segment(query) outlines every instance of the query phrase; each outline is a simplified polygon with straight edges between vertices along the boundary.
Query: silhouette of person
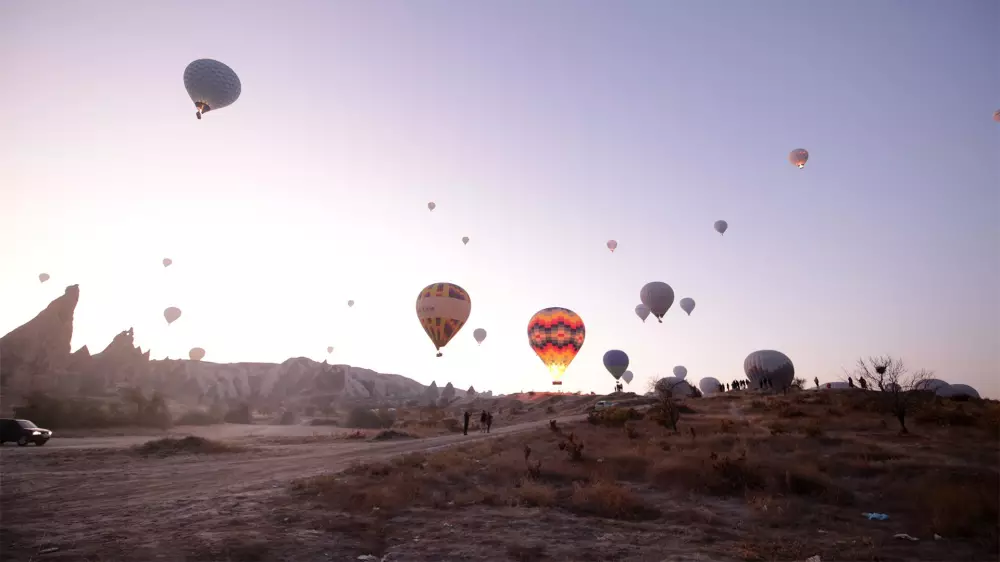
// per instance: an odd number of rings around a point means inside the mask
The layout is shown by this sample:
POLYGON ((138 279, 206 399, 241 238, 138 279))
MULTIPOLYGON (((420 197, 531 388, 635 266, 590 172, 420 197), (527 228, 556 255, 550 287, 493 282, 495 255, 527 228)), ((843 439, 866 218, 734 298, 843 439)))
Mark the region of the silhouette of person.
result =
POLYGON ((485 410, 483 410, 480 417, 481 426, 480 427, 480 432, 485 432, 486 430, 487 414, 485 410))
POLYGON ((814 382, 816 386, 817 390, 819 388, 819 384, 818 377, 814 377, 814 382))
POLYGON ((488 413, 487 415, 486 424, 486 432, 489 433, 493 422, 493 417, 492 413, 488 413))
POLYGON ((864 390, 867 390, 867 383, 865 379, 863 378, 859 379, 859 381, 860 387, 864 390))
POLYGON ((848 384, 850 388, 855 388, 855 384, 852 377, 849 376, 848 379, 848 384))
POLYGON ((470 414, 467 410, 464 412, 463 419, 464 417, 463 424, 463 435, 467 435, 470 421, 470 414))

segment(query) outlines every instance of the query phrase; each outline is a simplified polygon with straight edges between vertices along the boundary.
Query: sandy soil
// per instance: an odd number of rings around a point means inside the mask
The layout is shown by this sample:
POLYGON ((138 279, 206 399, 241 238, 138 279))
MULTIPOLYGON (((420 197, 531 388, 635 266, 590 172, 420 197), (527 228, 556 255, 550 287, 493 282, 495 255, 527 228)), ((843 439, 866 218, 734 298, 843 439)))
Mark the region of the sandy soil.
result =
MULTIPOLYGON (((283 495, 290 480, 346 468, 353 463, 420 451, 432 451, 459 444, 532 430, 544 425, 545 421, 495 427, 491 434, 452 435, 432 438, 381 442, 334 439, 344 429, 291 426, 250 426, 230 425, 173 429, 171 435, 194 435, 251 445, 250 451, 225 454, 145 458, 126 448, 152 439, 148 436, 123 436, 53 440, 44 447, 3 446, 0 456, 0 516, 0 558, 4 561, 95 560, 255 560, 254 555, 214 553, 207 546, 217 534, 244 536, 249 530, 272 525, 266 505, 271 496, 283 495), (270 437, 331 436, 327 442, 303 444, 268 444, 270 437), (190 552, 191 545, 199 545, 200 551, 190 552)), ((319 552, 297 557, 302 551, 302 544, 288 551, 293 560, 330 560, 319 552)), ((570 416, 562 421, 580 420, 582 416, 570 416)))

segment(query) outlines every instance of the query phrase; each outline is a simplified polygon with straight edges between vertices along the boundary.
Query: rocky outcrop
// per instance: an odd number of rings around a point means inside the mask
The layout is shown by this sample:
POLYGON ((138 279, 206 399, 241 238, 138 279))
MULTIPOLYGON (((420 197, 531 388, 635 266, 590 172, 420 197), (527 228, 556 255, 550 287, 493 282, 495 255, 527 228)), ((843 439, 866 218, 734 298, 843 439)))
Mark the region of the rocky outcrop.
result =
POLYGON ((456 390, 450 381, 448 382, 445 387, 441 393, 441 398, 447 401, 450 401, 454 399, 456 395, 456 390))
POLYGON ((0 338, 0 386, 31 386, 33 375, 37 373, 57 374, 65 370, 69 362, 73 329, 73 316, 79 297, 79 285, 68 286, 63 295, 55 299, 33 319, 0 338))

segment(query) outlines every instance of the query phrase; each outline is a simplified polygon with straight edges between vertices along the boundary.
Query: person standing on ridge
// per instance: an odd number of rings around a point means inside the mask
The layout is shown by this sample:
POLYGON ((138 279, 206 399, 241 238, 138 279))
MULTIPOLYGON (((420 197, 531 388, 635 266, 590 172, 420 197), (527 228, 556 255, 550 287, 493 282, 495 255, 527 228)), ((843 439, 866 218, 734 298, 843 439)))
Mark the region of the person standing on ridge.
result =
POLYGON ((467 435, 468 433, 469 424, 470 420, 470 414, 466 409, 463 416, 464 420, 463 427, 463 435, 467 435))
POLYGON ((487 414, 485 410, 483 410, 480 417, 481 426, 480 427, 480 432, 486 432, 487 414))

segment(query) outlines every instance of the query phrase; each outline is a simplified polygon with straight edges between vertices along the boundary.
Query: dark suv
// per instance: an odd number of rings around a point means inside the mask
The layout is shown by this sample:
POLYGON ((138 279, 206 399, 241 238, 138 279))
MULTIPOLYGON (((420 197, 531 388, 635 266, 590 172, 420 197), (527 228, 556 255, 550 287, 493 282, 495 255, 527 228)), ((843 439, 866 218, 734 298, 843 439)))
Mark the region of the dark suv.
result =
POLYGON ((32 421, 21 419, 0 419, 0 445, 8 441, 15 442, 20 446, 25 446, 30 442, 34 442, 38 447, 44 445, 50 438, 52 434, 50 430, 37 427, 32 421))

